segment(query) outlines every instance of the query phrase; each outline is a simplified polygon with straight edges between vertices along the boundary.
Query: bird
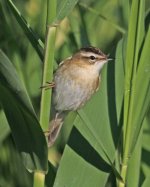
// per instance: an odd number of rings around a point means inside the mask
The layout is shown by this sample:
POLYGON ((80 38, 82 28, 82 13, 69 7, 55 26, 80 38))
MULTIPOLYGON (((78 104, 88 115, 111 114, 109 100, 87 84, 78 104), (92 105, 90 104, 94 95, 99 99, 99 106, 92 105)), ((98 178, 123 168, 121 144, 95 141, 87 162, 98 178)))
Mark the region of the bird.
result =
POLYGON ((63 123, 64 119, 66 115, 69 111, 76 111, 83 107, 88 101, 95 92, 99 89, 99 85, 101 80, 101 76, 100 74, 103 67, 106 63, 110 60, 109 55, 104 54, 100 49, 96 47, 88 46, 89 47, 84 47, 80 49, 70 57, 66 59, 60 63, 58 68, 54 74, 52 82, 47 82, 47 85, 41 87, 46 89, 53 88, 52 99, 55 110, 55 115, 54 119, 50 123, 48 134, 48 147, 52 146, 56 140, 58 136, 63 123))

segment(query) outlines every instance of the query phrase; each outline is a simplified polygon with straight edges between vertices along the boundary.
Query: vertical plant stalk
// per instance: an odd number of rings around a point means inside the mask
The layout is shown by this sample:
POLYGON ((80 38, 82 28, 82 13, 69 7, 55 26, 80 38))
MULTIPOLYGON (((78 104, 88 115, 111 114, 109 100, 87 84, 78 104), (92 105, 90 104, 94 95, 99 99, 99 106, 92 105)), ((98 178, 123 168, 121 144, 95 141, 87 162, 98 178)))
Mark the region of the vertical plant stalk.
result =
MULTIPOLYGON (((43 83, 41 84, 45 85, 47 81, 50 82, 52 82, 53 76, 53 71, 54 53, 54 47, 56 32, 56 27, 54 27, 48 26, 47 31, 46 47, 45 50, 44 68, 43 77, 43 83)), ((46 90, 42 89, 41 103, 40 118, 40 123, 43 130, 44 131, 48 130, 49 119, 50 111, 51 101, 51 97, 52 89, 49 89, 45 91, 46 90)))
MULTIPOLYGON (((56 27, 52 25, 52 23, 54 20, 56 16, 56 0, 47 0, 47 16, 46 27, 47 25, 46 32, 46 40, 45 47, 44 62, 43 79, 42 84, 44 85, 47 81, 50 82, 52 81, 53 77, 53 71, 54 55, 54 51, 55 47, 54 47, 56 35, 56 27)), ((43 88, 42 91, 41 99, 40 118, 40 123, 43 130, 44 131, 48 130, 49 124, 50 113, 51 107, 51 99, 52 89, 48 89, 46 92, 43 88)), ((45 175, 43 174, 35 173, 34 178, 34 187, 37 187, 37 183, 39 187, 44 187, 45 175)))
POLYGON ((138 61, 138 55, 140 48, 142 40, 141 31, 140 22, 143 9, 142 3, 144 3, 140 0, 136 1, 134 0, 132 3, 131 14, 129 26, 128 37, 127 51, 126 68, 125 96, 124 115, 124 122, 123 127, 124 125, 123 136, 123 159, 121 167, 121 175, 124 181, 124 183, 123 184, 120 180, 118 187, 122 187, 126 186, 126 180, 128 165, 129 160, 130 156, 130 153, 132 138, 134 131, 132 117, 134 114, 133 108, 134 102, 137 102, 134 100, 135 92, 135 87, 136 81, 135 83, 136 72, 138 61), (132 55, 128 55, 131 54, 129 51, 130 49, 129 44, 132 45, 133 51, 132 51, 132 55), (137 16, 136 23, 135 21, 133 25, 133 20, 132 20, 135 15, 137 15, 137 16), (132 32, 135 32, 135 35, 132 34, 132 32), (132 37, 134 36, 135 38, 132 37))

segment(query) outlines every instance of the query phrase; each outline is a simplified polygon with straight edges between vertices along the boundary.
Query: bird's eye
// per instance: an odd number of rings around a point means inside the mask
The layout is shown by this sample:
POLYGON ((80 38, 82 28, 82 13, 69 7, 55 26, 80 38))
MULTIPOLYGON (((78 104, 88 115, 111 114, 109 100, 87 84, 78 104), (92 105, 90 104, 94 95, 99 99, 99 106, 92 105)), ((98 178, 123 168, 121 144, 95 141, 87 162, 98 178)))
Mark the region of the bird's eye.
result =
POLYGON ((94 56, 90 56, 91 61, 92 60, 95 60, 97 58, 94 56))

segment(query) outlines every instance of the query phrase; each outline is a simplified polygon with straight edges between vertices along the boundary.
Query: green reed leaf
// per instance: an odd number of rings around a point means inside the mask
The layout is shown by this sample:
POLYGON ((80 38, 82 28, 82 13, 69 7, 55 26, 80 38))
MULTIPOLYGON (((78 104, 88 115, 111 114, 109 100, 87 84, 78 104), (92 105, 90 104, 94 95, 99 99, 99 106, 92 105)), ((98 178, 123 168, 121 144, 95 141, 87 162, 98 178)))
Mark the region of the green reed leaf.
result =
POLYGON ((39 170, 37 171, 47 172, 47 146, 45 138, 41 128, 29 99, 26 92, 23 87, 12 64, 6 56, 1 50, 0 53, 0 100, 10 127, 12 135, 18 150, 21 153, 25 167, 31 171, 39 170))
POLYGON ((77 4, 78 0, 58 0, 57 5, 57 10, 56 17, 54 22, 56 22, 56 23, 61 21, 62 20, 67 16, 68 16, 68 15, 72 10, 76 4, 77 4))
POLYGON ((8 5, 13 14, 20 26, 23 30, 28 39, 31 43, 33 47, 36 51, 42 61, 43 61, 43 53, 44 45, 40 38, 37 35, 33 30, 29 24, 25 19, 17 8, 11 0, 7 0, 8 5))

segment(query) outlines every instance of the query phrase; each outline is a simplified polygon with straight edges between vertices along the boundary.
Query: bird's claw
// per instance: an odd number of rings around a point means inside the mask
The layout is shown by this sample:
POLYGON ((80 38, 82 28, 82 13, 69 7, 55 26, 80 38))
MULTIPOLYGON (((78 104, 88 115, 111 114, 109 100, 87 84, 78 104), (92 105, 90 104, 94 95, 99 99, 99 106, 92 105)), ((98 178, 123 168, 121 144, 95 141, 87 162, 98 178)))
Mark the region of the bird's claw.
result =
POLYGON ((46 138, 50 135, 50 130, 46 130, 48 131, 44 131, 44 134, 46 138))
POLYGON ((40 88, 43 89, 47 90, 48 89, 55 87, 55 83, 53 82, 48 82, 47 80, 46 85, 41 86, 40 88))

